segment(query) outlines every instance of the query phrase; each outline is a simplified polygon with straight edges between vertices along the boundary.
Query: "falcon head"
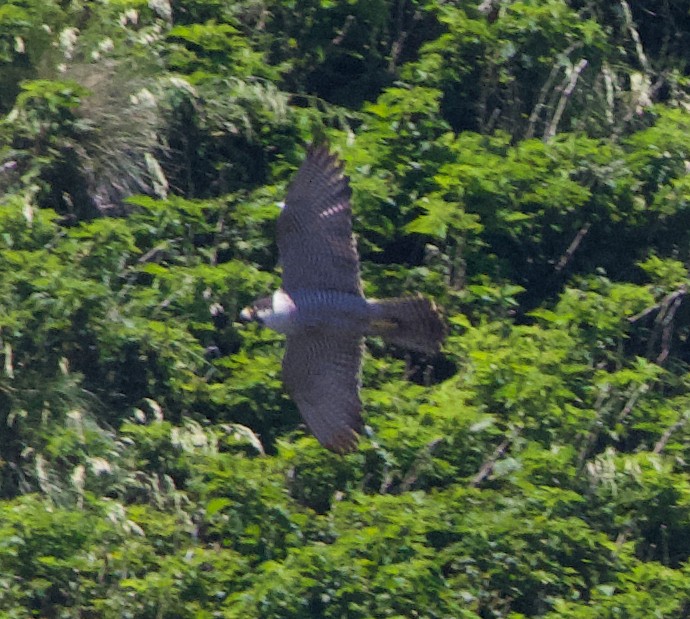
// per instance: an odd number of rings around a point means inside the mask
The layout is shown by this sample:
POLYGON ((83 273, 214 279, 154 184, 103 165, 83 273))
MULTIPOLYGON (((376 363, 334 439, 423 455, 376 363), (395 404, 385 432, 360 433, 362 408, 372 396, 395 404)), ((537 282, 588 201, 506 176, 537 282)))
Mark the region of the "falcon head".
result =
POLYGON ((250 322, 256 322, 259 324, 264 325, 267 319, 270 320, 270 317, 274 314, 273 305, 273 300, 271 296, 256 300, 253 304, 242 309, 239 315, 240 321, 247 323, 250 322))
POLYGON ((289 295, 280 288, 270 297, 265 297, 255 301, 253 305, 243 309, 240 314, 240 320, 246 322, 253 321, 278 332, 286 334, 291 331, 296 320, 297 308, 289 295))

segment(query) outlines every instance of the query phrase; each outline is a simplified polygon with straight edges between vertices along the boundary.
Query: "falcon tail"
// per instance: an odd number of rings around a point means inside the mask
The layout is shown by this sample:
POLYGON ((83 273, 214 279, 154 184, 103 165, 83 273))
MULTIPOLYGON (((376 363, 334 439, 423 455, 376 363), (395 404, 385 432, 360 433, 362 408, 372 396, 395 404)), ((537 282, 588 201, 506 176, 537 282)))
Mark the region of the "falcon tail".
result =
POLYGON ((369 301, 374 311, 370 326, 370 335, 382 336, 387 342, 409 349, 429 354, 437 353, 446 335, 446 327, 435 304, 427 298, 419 296, 369 301))

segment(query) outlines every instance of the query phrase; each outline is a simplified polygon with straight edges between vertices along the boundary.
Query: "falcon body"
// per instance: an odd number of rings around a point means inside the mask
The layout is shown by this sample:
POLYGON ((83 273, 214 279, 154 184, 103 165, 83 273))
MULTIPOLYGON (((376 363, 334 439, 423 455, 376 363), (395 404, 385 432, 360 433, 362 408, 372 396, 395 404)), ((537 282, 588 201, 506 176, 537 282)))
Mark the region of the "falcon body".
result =
POLYGON ((256 302, 252 308, 246 308, 242 317, 246 320, 254 320, 276 331, 287 335, 312 332, 332 333, 336 335, 340 332, 348 332, 353 334, 365 335, 369 325, 375 314, 375 307, 362 296, 342 292, 299 289, 289 294, 282 287, 272 295, 256 302))
POLYGON ((429 354, 437 353, 445 335, 445 327, 434 304, 423 296, 369 301, 363 295, 356 244, 352 232, 349 182, 342 169, 342 165, 324 146, 312 148, 289 188, 284 207, 278 219, 277 240, 283 271, 282 286, 271 296, 260 299, 242 311, 239 317, 245 321, 255 321, 287 335, 287 347, 283 362, 283 381, 306 423, 323 446, 343 454, 354 449, 362 426, 359 376, 365 335, 378 335, 395 344, 429 354))

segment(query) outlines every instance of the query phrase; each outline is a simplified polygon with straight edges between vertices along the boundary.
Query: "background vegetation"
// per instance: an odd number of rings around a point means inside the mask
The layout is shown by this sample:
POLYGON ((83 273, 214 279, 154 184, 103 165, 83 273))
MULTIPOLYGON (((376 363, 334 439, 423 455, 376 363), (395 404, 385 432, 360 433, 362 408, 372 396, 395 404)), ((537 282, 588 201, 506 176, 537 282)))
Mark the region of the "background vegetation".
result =
POLYGON ((690 359, 689 338, 690 170, 690 1, 433 0, 2 0, 0 12, 0 615, 9 618, 263 618, 345 617, 645 619, 690 617, 690 359), (234 322, 240 307, 278 284, 274 227, 278 203, 312 136, 326 135, 345 161, 351 178, 367 295, 422 291, 443 305, 452 332, 440 356, 428 360, 371 343, 364 370, 366 420, 371 430, 358 452, 342 459, 322 449, 305 431, 280 382, 281 337, 234 322))

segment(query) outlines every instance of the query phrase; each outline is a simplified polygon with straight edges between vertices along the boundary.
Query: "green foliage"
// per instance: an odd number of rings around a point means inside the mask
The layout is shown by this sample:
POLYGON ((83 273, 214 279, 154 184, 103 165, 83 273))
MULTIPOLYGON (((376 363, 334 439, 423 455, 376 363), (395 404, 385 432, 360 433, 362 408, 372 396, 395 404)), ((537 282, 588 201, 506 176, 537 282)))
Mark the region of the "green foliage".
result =
POLYGON ((689 412, 688 211, 688 3, 480 2, 129 0, 95 3, 11 0, 0 5, 0 471, 0 615, 7 617, 205 618, 408 617, 473 619, 680 617, 688 614, 690 549, 689 412), (279 286, 274 228, 288 180, 303 160, 305 143, 327 138, 344 160, 351 186, 366 294, 373 297, 422 292, 438 300, 451 331, 441 355, 430 360, 371 341, 361 377, 366 429, 357 452, 342 458, 325 450, 308 434, 280 382, 283 336, 234 322, 241 307, 279 286))

